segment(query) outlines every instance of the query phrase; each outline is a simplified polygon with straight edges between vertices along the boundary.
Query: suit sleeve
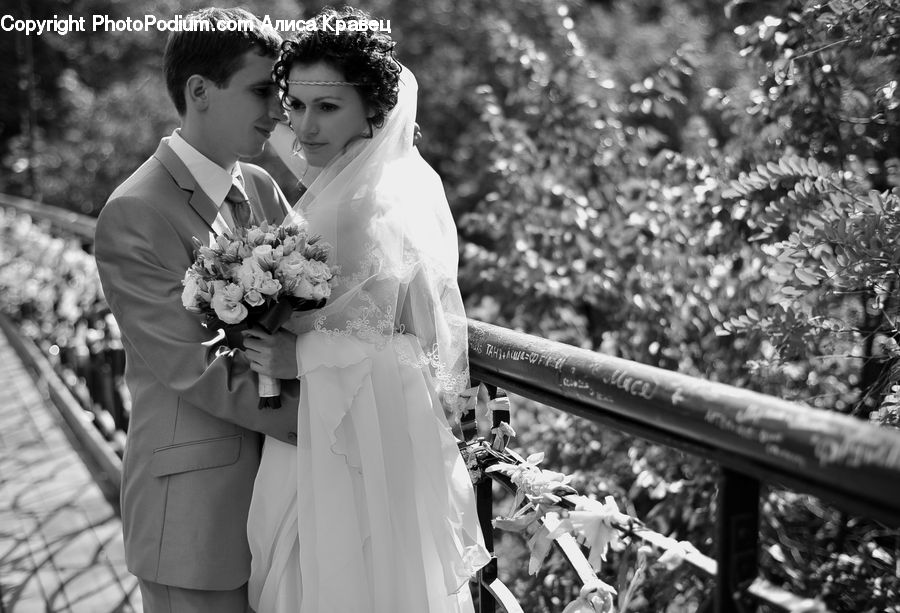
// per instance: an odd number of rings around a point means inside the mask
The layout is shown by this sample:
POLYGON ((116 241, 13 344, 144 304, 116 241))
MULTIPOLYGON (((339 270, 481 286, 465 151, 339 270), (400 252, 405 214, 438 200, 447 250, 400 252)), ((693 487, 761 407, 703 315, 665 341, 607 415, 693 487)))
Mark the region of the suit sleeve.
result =
POLYGON ((152 372, 159 384, 169 388, 189 403, 219 418, 290 443, 295 441, 299 387, 299 382, 285 382, 282 388, 282 408, 278 410, 258 411, 257 378, 242 351, 218 352, 201 344, 212 336, 201 324, 202 317, 184 309, 181 298, 183 276, 191 261, 186 261, 184 238, 168 219, 150 203, 132 197, 124 196, 109 200, 98 220, 95 238, 95 253, 102 285, 108 304, 134 354, 152 372))

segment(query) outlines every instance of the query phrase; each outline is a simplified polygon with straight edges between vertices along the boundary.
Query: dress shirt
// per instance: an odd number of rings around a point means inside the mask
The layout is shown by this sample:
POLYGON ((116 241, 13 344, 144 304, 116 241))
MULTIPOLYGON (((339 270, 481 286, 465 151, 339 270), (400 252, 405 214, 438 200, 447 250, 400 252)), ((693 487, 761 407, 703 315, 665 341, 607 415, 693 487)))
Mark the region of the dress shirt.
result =
POLYGON ((169 146, 185 165, 201 189, 218 208, 218 216, 216 222, 220 221, 226 227, 235 227, 229 206, 224 206, 225 198, 229 191, 233 182, 237 181, 243 190, 243 177, 238 164, 234 164, 230 172, 212 161, 181 137, 180 130, 176 129, 169 139, 169 146))

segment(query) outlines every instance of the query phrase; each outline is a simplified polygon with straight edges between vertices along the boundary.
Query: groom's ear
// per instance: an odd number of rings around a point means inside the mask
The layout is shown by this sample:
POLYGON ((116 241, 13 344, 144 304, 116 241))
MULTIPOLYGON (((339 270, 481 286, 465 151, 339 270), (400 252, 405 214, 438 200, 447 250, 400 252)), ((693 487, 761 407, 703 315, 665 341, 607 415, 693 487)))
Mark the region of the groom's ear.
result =
POLYGON ((198 110, 205 110, 209 104, 209 84, 206 78, 195 73, 188 78, 185 87, 185 96, 187 104, 198 110))

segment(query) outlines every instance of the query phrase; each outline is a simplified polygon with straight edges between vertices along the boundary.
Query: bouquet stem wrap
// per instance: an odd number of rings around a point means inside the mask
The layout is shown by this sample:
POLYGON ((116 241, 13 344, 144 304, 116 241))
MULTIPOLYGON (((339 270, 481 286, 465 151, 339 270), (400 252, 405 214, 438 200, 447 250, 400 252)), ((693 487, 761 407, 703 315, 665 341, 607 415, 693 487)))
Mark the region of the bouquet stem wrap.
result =
POLYGON ((277 409, 281 407, 280 395, 281 387, 280 380, 260 373, 258 379, 259 402, 258 409, 277 409))
MULTIPOLYGON (((269 334, 274 334, 290 317, 294 310, 302 310, 319 306, 317 302, 312 305, 308 305, 308 301, 298 300, 285 297, 274 304, 257 319, 257 323, 269 334)), ((259 373, 258 378, 259 409, 277 409, 281 407, 280 393, 281 389, 281 380, 259 373)))

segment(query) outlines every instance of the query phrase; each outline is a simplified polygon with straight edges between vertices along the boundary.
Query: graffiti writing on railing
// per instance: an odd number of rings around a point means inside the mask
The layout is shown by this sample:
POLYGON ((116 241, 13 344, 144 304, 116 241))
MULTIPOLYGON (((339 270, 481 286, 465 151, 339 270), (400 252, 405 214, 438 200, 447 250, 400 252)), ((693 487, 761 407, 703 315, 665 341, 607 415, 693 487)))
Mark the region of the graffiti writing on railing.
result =
POLYGON ((624 391, 632 395, 647 399, 651 399, 658 385, 655 382, 642 379, 628 374, 621 369, 617 369, 611 373, 603 374, 599 379, 605 384, 624 391))
POLYGON ((881 437, 868 432, 863 437, 851 430, 847 433, 825 415, 815 415, 801 411, 782 410, 776 407, 764 407, 751 404, 732 416, 713 410, 706 411, 705 420, 710 425, 748 440, 763 443, 768 454, 782 458, 799 465, 806 463, 802 455, 787 450, 782 445, 790 433, 813 433, 807 440, 813 447, 813 455, 820 465, 868 466, 900 469, 900 447, 886 435, 881 437))
POLYGON ((780 430, 772 430, 761 427, 757 425, 748 425, 741 422, 740 415, 733 417, 714 410, 707 410, 704 421, 722 430, 734 433, 736 435, 749 440, 757 441, 764 444, 770 444, 783 442, 784 436, 784 431, 780 430))
POLYGON ((525 362, 538 366, 546 366, 557 371, 561 369, 566 360, 566 356, 562 354, 553 352, 548 353, 544 353, 522 349, 512 349, 495 345, 489 342, 485 342, 481 353, 490 358, 501 360, 525 362))
POLYGON ((857 437, 833 437, 813 436, 814 453, 821 465, 838 464, 855 467, 866 466, 875 466, 889 468, 900 468, 900 447, 887 440, 881 440, 881 437, 873 437, 868 432, 865 439, 857 437))
POLYGON ((786 449, 783 445, 786 431, 783 427, 767 428, 755 423, 748 424, 747 421, 755 421, 740 413, 733 417, 714 410, 708 410, 705 415, 705 421, 721 430, 732 433, 747 440, 762 443, 767 454, 780 458, 798 466, 806 466, 806 460, 802 455, 786 449))
MULTIPOLYGON (((622 369, 616 369, 611 372, 604 372, 602 365, 595 364, 591 369, 590 378, 572 377, 562 377, 561 384, 563 388, 572 389, 585 392, 596 399, 611 401, 609 396, 597 390, 595 386, 600 384, 621 390, 631 395, 647 399, 652 398, 658 383, 630 375, 622 369)), ((573 367, 572 371, 574 375, 578 371, 573 367)))
POLYGON ((777 407, 763 407, 755 404, 751 404, 737 413, 736 420, 742 423, 749 423, 759 426, 765 422, 781 430, 790 429, 835 434, 836 428, 831 422, 819 416, 813 416, 803 411, 791 410, 783 410, 777 407))
POLYGON ((763 421, 772 423, 782 430, 792 429, 796 431, 812 432, 813 453, 820 465, 838 464, 848 466, 876 466, 892 468, 900 468, 900 448, 885 437, 874 436, 867 432, 864 439, 850 431, 850 436, 838 425, 829 420, 827 415, 811 415, 801 411, 786 411, 773 407, 765 407, 750 405, 735 416, 738 422, 751 423, 757 426, 763 421))
POLYGON ((796 465, 801 467, 807 465, 806 459, 801 455, 790 451, 776 444, 769 444, 764 447, 767 453, 772 456, 779 457, 796 465))
POLYGON ((613 398, 606 394, 600 392, 594 388, 595 380, 585 379, 574 377, 562 377, 561 382, 562 388, 572 390, 581 395, 585 395, 599 402, 610 404, 614 404, 613 398))
POLYGON ((566 388, 573 389, 586 390, 593 395, 593 389, 589 381, 567 377, 563 377, 562 382, 562 386, 566 388))

